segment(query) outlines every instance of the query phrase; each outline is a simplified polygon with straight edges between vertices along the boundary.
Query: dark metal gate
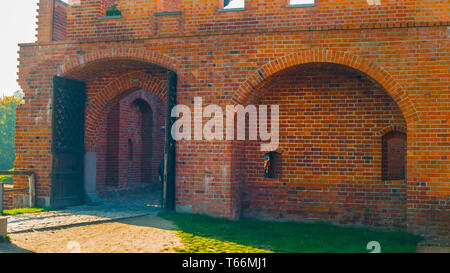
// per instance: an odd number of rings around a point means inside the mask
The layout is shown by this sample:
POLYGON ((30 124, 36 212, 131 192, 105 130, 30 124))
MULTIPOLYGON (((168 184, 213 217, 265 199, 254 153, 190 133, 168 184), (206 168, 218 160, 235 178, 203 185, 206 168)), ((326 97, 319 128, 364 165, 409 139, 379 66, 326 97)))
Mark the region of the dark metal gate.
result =
POLYGON ((176 144, 171 134, 171 129, 176 119, 171 116, 172 109, 176 106, 177 100, 177 83, 178 81, 176 72, 169 71, 168 74, 167 106, 166 134, 165 151, 165 162, 163 196, 163 209, 166 211, 171 211, 175 210, 175 180, 176 176, 175 172, 176 162, 176 144))
POLYGON ((52 146, 52 168, 51 187, 52 191, 51 206, 70 206, 84 203, 84 136, 85 132, 84 123, 85 116, 86 88, 85 83, 73 80, 55 76, 53 82, 54 86, 53 99, 52 146))

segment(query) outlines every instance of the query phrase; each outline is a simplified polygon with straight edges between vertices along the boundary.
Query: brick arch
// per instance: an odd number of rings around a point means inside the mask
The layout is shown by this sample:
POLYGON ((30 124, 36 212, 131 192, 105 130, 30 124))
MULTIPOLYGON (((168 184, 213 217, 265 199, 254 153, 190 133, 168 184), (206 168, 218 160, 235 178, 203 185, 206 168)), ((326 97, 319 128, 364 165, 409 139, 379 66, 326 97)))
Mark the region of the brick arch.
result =
POLYGON ((386 71, 381 67, 369 59, 347 52, 338 51, 327 49, 310 49, 284 56, 274 60, 262 66, 251 74, 241 85, 235 94, 233 95, 232 102, 236 104, 241 104, 245 103, 252 93, 256 91, 258 87, 275 74, 293 66, 311 63, 331 63, 343 65, 357 70, 367 75, 381 85, 386 90, 399 106, 406 120, 407 124, 412 123, 420 119, 413 102, 400 84, 386 71))
POLYGON ((177 72, 179 65, 178 61, 174 58, 168 56, 151 50, 139 48, 111 48, 91 51, 84 55, 80 55, 71 57, 57 68, 57 76, 63 76, 92 62, 105 60, 104 61, 116 59, 125 59, 145 62, 157 65, 172 71, 177 72))
POLYGON ((375 134, 378 136, 382 136, 390 132, 397 131, 397 132, 401 132, 406 134, 407 132, 407 127, 406 129, 403 125, 397 124, 393 124, 386 127, 381 130, 380 130, 375 134))
POLYGON ((143 89, 156 95, 161 101, 166 102, 166 88, 164 82, 160 81, 160 80, 145 73, 139 72, 134 72, 123 75, 106 85, 89 101, 86 109, 85 130, 86 133, 85 138, 85 144, 88 151, 92 149, 95 145, 93 143, 96 138, 98 131, 101 126, 99 126, 105 119, 107 114, 116 103, 129 94, 139 89, 143 89))

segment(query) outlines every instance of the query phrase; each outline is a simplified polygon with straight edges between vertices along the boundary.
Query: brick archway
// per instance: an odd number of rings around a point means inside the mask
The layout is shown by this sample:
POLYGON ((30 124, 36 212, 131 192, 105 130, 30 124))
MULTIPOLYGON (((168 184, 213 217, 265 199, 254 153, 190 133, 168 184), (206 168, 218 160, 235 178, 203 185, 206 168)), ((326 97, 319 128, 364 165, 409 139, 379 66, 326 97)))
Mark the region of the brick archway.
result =
POLYGON ((177 60, 168 56, 154 51, 138 48, 107 48, 109 49, 95 50, 83 55, 71 57, 57 68, 57 76, 63 76, 73 70, 78 69, 82 69, 83 66, 95 61, 105 61, 115 59, 125 59, 145 62, 160 66, 172 71, 177 72, 179 65, 177 60))
POLYGON ((266 177, 264 171, 266 155, 260 148, 261 140, 245 142, 235 149, 234 159, 244 165, 235 167, 231 172, 241 172, 235 182, 245 194, 236 196, 240 202, 239 214, 246 218, 259 218, 269 220, 319 221, 347 223, 351 222, 366 225, 384 225, 402 229, 406 228, 407 192, 407 181, 386 181, 382 179, 382 142, 377 133, 392 128, 406 127, 406 121, 400 107, 381 85, 367 75, 347 66, 330 63, 309 62, 303 65, 294 65, 271 77, 255 87, 255 91, 249 95, 245 102, 257 105, 279 105, 279 143, 277 152, 283 152, 279 160, 272 158, 272 172, 281 174, 274 177, 266 177), (385 207, 389 210, 378 210, 373 208, 385 207))
POLYGON ((377 136, 382 136, 390 132, 396 131, 401 132, 406 134, 408 129, 403 126, 398 124, 394 124, 386 127, 376 133, 377 136))
POLYGON ((111 190, 113 188, 132 188, 138 185, 157 185, 159 163, 164 157, 164 134, 161 129, 165 122, 165 103, 157 97, 154 93, 141 89, 125 93, 126 95, 114 100, 108 112, 104 116, 98 117, 99 121, 93 146, 89 152, 96 154, 96 183, 98 192, 111 190))
POLYGON ((86 130, 85 141, 86 148, 88 151, 93 149, 93 142, 96 138, 101 123, 103 122, 107 114, 116 103, 122 98, 139 89, 143 89, 156 95, 161 101, 166 102, 166 88, 163 82, 145 73, 139 72, 133 73, 126 74, 109 83, 109 84, 103 87, 89 103, 86 109, 85 132, 86 130))
POLYGON ((232 98, 232 102, 236 104, 241 104, 245 102, 252 93, 256 91, 259 86, 272 76, 290 67, 311 63, 331 63, 343 65, 357 70, 367 75, 381 85, 386 90, 399 106, 408 124, 412 123, 420 119, 413 102, 400 84, 386 71, 381 67, 372 61, 366 58, 358 56, 348 52, 335 51, 330 49, 310 49, 291 54, 274 60, 262 66, 252 73, 241 85, 232 98))

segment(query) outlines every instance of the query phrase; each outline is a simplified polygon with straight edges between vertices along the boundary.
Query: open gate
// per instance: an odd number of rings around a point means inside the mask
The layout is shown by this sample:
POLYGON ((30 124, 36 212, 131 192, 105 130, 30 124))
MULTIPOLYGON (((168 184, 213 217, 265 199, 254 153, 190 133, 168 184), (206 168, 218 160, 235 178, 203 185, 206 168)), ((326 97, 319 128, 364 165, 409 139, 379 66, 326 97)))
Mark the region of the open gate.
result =
MULTIPOLYGON (((85 198, 84 185, 84 162, 85 150, 84 146, 85 130, 85 117, 86 87, 85 83, 78 81, 56 76, 54 78, 52 136, 52 162, 51 185, 52 192, 51 203, 52 206, 69 206, 78 205, 84 203, 85 198)), ((177 82, 177 74, 169 70, 168 75, 167 110, 164 181, 163 194, 163 209, 171 211, 175 209, 175 183, 176 147, 175 142, 171 135, 171 128, 176 119, 171 116, 172 108, 176 106, 177 82)))
POLYGON ((85 127, 84 129, 86 94, 86 88, 85 83, 56 76, 54 78, 52 136, 52 172, 51 187, 52 191, 51 206, 70 206, 82 204, 84 201, 84 143, 85 127))
POLYGON ((176 120, 177 119, 171 116, 172 110, 177 104, 177 84, 178 80, 176 72, 169 71, 168 74, 167 106, 166 132, 165 151, 165 155, 164 162, 165 160, 163 195, 163 199, 162 206, 165 211, 171 211, 175 210, 175 183, 176 173, 175 175, 176 167, 176 143, 171 134, 171 129, 176 120))

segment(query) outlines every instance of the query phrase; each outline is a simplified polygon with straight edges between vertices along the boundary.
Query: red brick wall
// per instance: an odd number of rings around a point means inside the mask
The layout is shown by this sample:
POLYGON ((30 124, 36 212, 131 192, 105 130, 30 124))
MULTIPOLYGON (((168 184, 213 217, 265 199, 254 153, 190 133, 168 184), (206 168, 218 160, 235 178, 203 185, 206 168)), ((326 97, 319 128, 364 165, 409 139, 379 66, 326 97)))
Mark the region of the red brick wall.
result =
POLYGON ((101 125, 98 129, 100 133, 95 138, 96 147, 90 150, 97 152, 97 191, 104 191, 119 188, 123 189, 138 186, 144 184, 148 185, 159 183, 158 172, 159 163, 163 160, 164 146, 164 132, 161 128, 165 123, 165 107, 163 102, 159 98, 148 91, 143 90, 139 90, 132 93, 118 102, 109 112, 106 125, 101 125), (130 160, 129 139, 132 144, 133 156, 130 160), (140 107, 144 107, 145 112, 143 113, 140 107), (136 102, 144 105, 138 106, 136 102))
POLYGON ((66 38, 67 15, 67 4, 61 2, 57 0, 55 0, 54 4, 53 19, 53 30, 52 37, 53 41, 58 41, 65 40, 66 38))
POLYGON ((281 178, 264 178, 264 152, 260 151, 260 141, 248 141, 243 158, 244 170, 242 210, 244 217, 271 219, 322 221, 402 228, 406 228, 406 181, 382 181, 382 137, 377 133, 392 124, 407 127, 400 109, 385 90, 364 76, 336 65, 307 65, 292 68, 274 77, 264 86, 259 103, 265 105, 280 105, 280 143, 278 151, 281 155, 281 178))
POLYGON ((287 0, 262 1, 256 0, 246 0, 246 11, 236 12, 218 12, 223 6, 222 0, 217 0, 200 2, 190 1, 182 4, 178 1, 160 0, 137 4, 133 1, 120 1, 118 8, 122 13, 122 20, 98 20, 97 16, 105 16, 104 8, 108 0, 82 0, 82 6, 74 6, 69 9, 68 24, 69 34, 68 38, 76 40, 114 40, 118 37, 127 39, 134 38, 146 38, 148 34, 157 35, 194 35, 211 33, 223 33, 231 31, 239 31, 252 29, 259 32, 264 31, 277 31, 295 28, 316 30, 333 28, 368 28, 379 27, 380 23, 400 26, 412 21, 417 22, 438 22, 448 20, 449 8, 444 1, 397 0, 384 0, 381 5, 371 5, 365 1, 348 0, 336 2, 331 0, 325 0, 317 1, 316 7, 296 8, 286 8, 287 0), (159 11, 181 11, 181 15, 156 16, 159 11))
MULTIPOLYGON (((122 12, 122 19, 98 20, 104 13, 102 6, 105 2, 98 0, 82 0, 81 5, 68 7, 67 41, 51 42, 47 0, 40 0, 37 44, 20 45, 19 82, 25 94, 26 103, 18 109, 16 136, 16 170, 36 170, 38 197, 50 197, 52 76, 57 74, 87 82, 89 100, 86 117, 86 149, 96 150, 99 118, 105 116, 111 104, 130 94, 130 90, 144 88, 163 100, 165 95, 165 71, 172 70, 179 74, 178 102, 191 106, 194 96, 202 96, 205 104, 215 103, 220 105, 244 103, 259 95, 262 88, 276 73, 297 65, 312 63, 334 63, 351 67, 379 84, 382 88, 397 104, 405 120, 408 136, 406 194, 407 203, 406 222, 408 232, 449 236, 449 203, 450 205, 448 119, 448 51, 449 7, 445 1, 381 1, 381 6, 369 5, 364 1, 317 1, 316 7, 302 8, 286 8, 286 0, 262 1, 251 0, 246 2, 246 10, 237 12, 218 12, 220 1, 186 2, 180 6, 181 15, 156 16, 157 2, 120 1, 119 8, 122 12)), ((183 210, 233 218, 239 218, 244 184, 242 174, 246 170, 240 162, 245 143, 191 141, 177 143, 177 208, 183 210)), ((381 220, 369 217, 374 224, 386 220, 390 226, 397 217, 385 217, 388 213, 381 213, 381 220)), ((350 209, 346 216, 361 213, 350 209)), ((350 199, 354 188, 350 188, 348 194, 350 199)), ((25 180, 15 179, 20 185, 25 180)))
MULTIPOLYGON (((8 192, 10 193, 4 193, 4 199, 3 203, 4 209, 10 209, 14 207, 13 200, 13 192, 8 192)), ((5 186, 5 188, 6 190, 14 187, 11 187, 5 186)))
POLYGON ((180 0, 159 0, 157 1, 158 7, 158 11, 161 12, 167 12, 180 11, 181 7, 180 2, 182 1, 180 0))
POLYGON ((118 4, 119 0, 106 0, 106 4, 105 4, 107 8, 112 6, 118 4))

